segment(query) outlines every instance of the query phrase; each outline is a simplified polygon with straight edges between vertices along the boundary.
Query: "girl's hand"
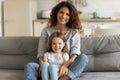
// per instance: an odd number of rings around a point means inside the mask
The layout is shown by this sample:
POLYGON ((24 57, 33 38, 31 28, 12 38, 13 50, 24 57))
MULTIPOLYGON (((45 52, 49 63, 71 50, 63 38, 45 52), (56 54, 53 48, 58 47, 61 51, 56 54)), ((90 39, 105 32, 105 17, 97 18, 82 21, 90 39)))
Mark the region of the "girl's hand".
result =
POLYGON ((68 74, 68 68, 64 65, 63 64, 60 68, 58 75, 60 77, 68 74))

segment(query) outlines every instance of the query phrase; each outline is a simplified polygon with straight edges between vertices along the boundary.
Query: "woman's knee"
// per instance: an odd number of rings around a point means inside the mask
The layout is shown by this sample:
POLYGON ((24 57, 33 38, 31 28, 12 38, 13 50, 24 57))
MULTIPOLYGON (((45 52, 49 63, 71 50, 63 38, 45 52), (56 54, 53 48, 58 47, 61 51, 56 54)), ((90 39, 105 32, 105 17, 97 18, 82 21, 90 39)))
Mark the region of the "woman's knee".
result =
POLYGON ((39 66, 40 65, 34 62, 29 62, 31 63, 27 63, 24 67, 24 69, 37 69, 39 66))
POLYGON ((39 64, 32 62, 28 63, 24 66, 24 73, 25 71, 24 76, 24 80, 37 80, 37 72, 39 65, 39 64))
POLYGON ((82 54, 77 57, 82 61, 85 61, 87 64, 89 61, 89 59, 87 55, 86 54, 82 54))
POLYGON ((32 63, 27 63, 26 65, 25 63, 24 69, 26 69, 32 66, 32 63))

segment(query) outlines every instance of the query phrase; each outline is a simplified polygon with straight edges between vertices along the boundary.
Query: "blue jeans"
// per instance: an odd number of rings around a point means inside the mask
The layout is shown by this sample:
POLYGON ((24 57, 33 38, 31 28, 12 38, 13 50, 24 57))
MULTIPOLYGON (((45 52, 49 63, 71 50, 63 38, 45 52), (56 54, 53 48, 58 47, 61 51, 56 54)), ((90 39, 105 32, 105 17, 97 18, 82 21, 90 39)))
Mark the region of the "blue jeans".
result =
POLYGON ((68 75, 71 80, 74 80, 75 78, 79 78, 81 74, 84 70, 89 61, 88 57, 84 54, 82 54, 78 56, 75 60, 70 66, 69 68, 68 75))
MULTIPOLYGON (((81 74, 85 68, 88 63, 88 61, 89 61, 87 56, 84 54, 80 54, 82 55, 79 55, 71 65, 70 64, 68 75, 72 80, 76 78, 80 77, 81 74)), ((40 64, 34 63, 29 63, 25 65, 24 72, 25 73, 24 76, 24 80, 38 80, 37 69, 38 71, 39 65, 40 64)))
POLYGON ((24 68, 24 80, 38 80, 38 72, 39 64, 38 63, 30 62, 31 63, 27 63, 24 68))
POLYGON ((41 66, 41 70, 43 70, 41 72, 42 80, 58 80, 58 67, 57 66, 53 64, 49 64, 48 62, 44 62, 41 66))

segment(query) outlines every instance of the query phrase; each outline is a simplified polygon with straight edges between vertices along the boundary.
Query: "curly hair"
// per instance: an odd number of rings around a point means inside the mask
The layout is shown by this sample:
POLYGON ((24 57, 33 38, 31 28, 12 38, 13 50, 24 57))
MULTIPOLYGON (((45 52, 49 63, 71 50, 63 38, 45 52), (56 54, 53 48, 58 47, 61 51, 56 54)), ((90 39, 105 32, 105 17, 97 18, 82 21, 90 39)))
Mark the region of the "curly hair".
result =
POLYGON ((48 20, 49 27, 51 27, 56 26, 57 22, 57 14, 59 10, 63 7, 67 7, 69 10, 70 14, 70 18, 69 22, 65 25, 72 29, 77 29, 81 32, 82 32, 82 28, 80 20, 78 16, 78 12, 74 5, 70 3, 67 1, 63 1, 61 2, 54 7, 53 8, 51 12, 49 22, 48 20))

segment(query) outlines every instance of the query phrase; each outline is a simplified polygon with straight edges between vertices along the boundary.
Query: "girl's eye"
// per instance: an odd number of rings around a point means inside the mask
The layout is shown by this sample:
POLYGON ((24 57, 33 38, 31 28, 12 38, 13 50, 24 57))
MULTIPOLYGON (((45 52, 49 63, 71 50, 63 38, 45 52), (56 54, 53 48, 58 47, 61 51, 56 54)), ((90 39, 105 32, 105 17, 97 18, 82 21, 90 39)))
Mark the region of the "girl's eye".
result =
POLYGON ((62 11, 59 13, 64 13, 62 11))
POLYGON ((62 43, 59 43, 60 46, 62 43))

